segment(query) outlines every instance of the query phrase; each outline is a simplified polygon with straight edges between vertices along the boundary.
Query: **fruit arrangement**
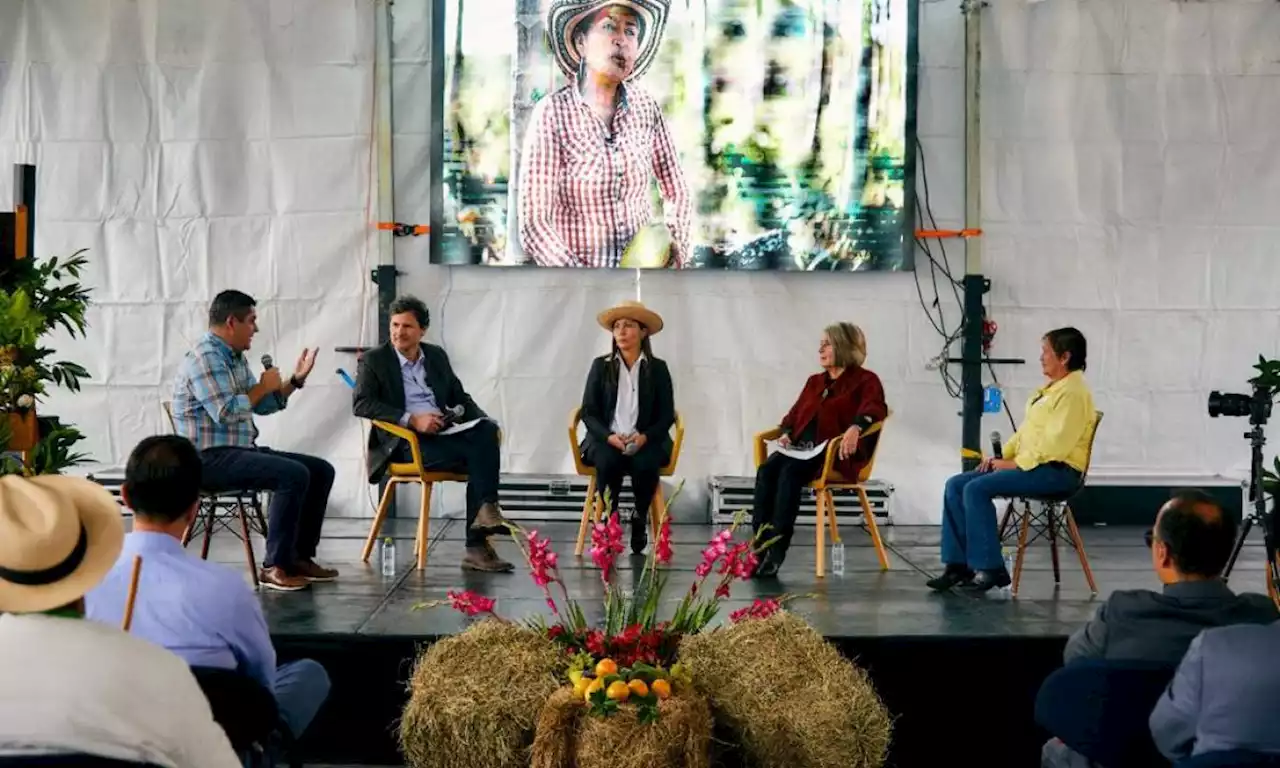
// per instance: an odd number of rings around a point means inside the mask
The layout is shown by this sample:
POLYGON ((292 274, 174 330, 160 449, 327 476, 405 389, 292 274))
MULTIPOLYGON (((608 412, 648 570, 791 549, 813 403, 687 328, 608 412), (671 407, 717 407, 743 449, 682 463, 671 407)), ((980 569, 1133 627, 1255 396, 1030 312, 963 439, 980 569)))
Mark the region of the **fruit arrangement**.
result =
POLYGON ((621 669, 613 659, 605 658, 596 663, 592 669, 572 668, 567 675, 575 697, 581 699, 593 715, 607 716, 619 710, 622 705, 629 702, 637 707, 637 715, 643 723, 657 720, 659 702, 673 695, 673 681, 689 679, 678 663, 670 671, 641 662, 621 669))

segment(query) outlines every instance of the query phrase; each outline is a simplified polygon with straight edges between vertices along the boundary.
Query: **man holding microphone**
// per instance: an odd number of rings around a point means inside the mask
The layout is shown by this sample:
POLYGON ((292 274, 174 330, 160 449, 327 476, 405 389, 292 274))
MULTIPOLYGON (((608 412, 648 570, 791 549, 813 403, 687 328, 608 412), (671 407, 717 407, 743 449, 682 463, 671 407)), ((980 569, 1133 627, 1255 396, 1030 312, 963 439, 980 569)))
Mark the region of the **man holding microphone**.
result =
POLYGON ((334 581, 339 572, 319 565, 314 560, 335 471, 325 459, 302 454, 280 452, 257 445, 258 432, 253 418, 284 410, 295 391, 302 389, 315 364, 316 350, 304 349, 287 381, 268 355, 263 355, 264 370, 260 377, 253 375, 246 356, 257 330, 255 300, 243 292, 228 290, 217 294, 209 308, 209 330, 183 359, 175 381, 171 408, 176 432, 192 441, 202 453, 204 491, 272 491, 267 534, 267 551, 258 576, 262 586, 283 591, 298 591, 317 581, 334 581))

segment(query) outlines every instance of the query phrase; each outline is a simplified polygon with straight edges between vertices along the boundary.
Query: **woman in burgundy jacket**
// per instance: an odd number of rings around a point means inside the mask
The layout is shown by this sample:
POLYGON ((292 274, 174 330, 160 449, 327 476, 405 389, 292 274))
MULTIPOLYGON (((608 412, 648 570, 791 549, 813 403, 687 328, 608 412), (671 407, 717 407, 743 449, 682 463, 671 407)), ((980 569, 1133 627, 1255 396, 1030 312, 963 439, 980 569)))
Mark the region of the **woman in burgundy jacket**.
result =
MULTIPOLYGON (((839 441, 840 449, 833 469, 843 478, 854 479, 869 461, 879 436, 878 432, 863 440, 859 439, 862 431, 887 417, 888 410, 882 385, 877 375, 863 366, 866 356, 865 334, 851 323, 839 323, 825 328, 819 347, 819 362, 824 371, 809 377, 797 400, 780 424, 784 434, 777 440, 780 447, 804 450, 827 441, 839 441)), ((790 545, 802 489, 822 471, 825 450, 811 458, 802 460, 776 451, 759 467, 754 488, 753 525, 756 531, 766 524, 772 525, 761 539, 779 538, 767 551, 755 575, 762 577, 775 577, 790 545)))

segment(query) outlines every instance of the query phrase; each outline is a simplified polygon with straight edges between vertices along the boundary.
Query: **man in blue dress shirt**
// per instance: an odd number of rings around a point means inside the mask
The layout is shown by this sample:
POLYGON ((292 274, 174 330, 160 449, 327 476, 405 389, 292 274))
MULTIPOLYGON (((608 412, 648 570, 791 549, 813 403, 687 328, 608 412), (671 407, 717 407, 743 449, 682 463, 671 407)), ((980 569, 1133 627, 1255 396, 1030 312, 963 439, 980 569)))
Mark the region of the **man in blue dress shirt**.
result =
POLYGON ((130 632, 182 657, 190 666, 238 670, 274 693, 282 718, 295 738, 303 733, 328 695, 330 684, 326 671, 316 662, 305 659, 277 666, 276 654, 258 598, 238 571, 187 554, 181 543, 182 534, 198 512, 203 463, 193 443, 179 435, 152 436, 139 443, 128 460, 122 494, 125 502, 134 512, 134 523, 117 562, 102 582, 86 596, 87 618, 120 627, 128 594, 134 556, 141 555, 143 561, 130 632))

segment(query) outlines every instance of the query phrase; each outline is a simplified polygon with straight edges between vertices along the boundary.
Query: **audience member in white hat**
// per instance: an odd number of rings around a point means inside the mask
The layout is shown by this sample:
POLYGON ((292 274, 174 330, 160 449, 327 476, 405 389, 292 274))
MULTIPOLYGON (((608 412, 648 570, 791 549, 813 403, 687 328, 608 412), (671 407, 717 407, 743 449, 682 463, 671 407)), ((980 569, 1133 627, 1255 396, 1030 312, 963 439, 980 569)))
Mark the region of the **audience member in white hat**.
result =
POLYGON ((84 596, 112 566, 121 550, 124 531, 120 509, 107 490, 86 479, 60 476, 6 477, 0 481, 0 755, 86 755, 165 766, 232 768, 240 764, 222 728, 214 720, 208 701, 183 660, 165 650, 112 626, 83 620, 84 596))

